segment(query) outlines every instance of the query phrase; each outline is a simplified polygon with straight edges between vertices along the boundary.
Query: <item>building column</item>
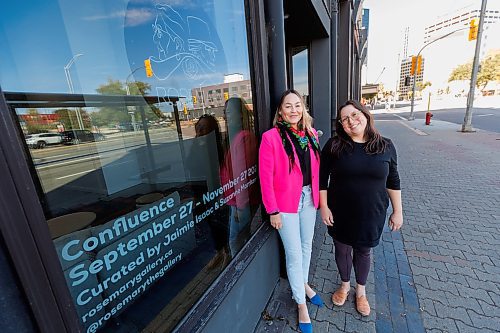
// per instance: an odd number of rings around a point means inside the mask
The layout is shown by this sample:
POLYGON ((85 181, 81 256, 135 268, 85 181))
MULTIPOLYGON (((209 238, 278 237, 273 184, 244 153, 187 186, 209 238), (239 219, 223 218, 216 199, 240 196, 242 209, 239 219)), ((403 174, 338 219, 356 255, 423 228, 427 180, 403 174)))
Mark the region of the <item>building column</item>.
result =
POLYGON ((352 63, 351 59, 352 53, 352 28, 351 19, 352 11, 351 13, 352 0, 339 1, 338 28, 337 57, 338 57, 337 66, 338 94, 338 105, 341 105, 351 98, 351 75, 352 63))
POLYGON ((331 133, 331 106, 330 87, 332 83, 330 73, 328 66, 330 63, 330 38, 314 39, 310 45, 310 56, 311 88, 311 104, 310 106, 314 114, 314 126, 317 130, 321 130, 324 135, 320 140, 321 146, 325 144, 331 133))
POLYGON ((274 116, 274 114, 278 106, 280 96, 287 88, 286 54, 285 41, 284 18, 284 13, 283 0, 265 0, 265 14, 268 45, 268 53, 267 57, 268 61, 269 88, 270 96, 270 106, 271 120, 274 116))
POLYGON ((338 19, 339 5, 338 0, 331 0, 331 6, 330 37, 330 44, 331 60, 330 64, 331 78, 331 87, 330 85, 331 93, 331 107, 330 118, 331 130, 330 134, 333 135, 335 131, 335 123, 337 114, 337 110, 339 106, 338 93, 338 19))

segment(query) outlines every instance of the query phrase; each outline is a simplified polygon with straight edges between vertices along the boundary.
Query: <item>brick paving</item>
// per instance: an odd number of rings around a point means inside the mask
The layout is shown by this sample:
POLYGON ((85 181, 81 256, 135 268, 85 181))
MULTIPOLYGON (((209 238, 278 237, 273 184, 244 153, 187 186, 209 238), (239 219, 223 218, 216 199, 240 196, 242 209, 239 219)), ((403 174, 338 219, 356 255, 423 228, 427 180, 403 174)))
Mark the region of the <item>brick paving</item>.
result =
MULTIPOLYGON (((363 319, 354 308, 354 288, 344 307, 333 307, 330 296, 340 281, 333 257, 333 244, 322 224, 318 220, 311 269, 311 282, 327 304, 322 310, 309 303, 315 332, 500 332, 500 206, 500 134, 483 131, 467 134, 458 132, 458 125, 433 120, 433 125, 427 126, 418 121, 410 122, 402 121, 394 116, 392 120, 375 122, 382 134, 392 139, 398 150, 400 175, 402 180, 405 223, 401 232, 395 233, 385 229, 380 244, 373 252, 373 265, 367 282, 367 291, 373 314, 363 319)), ((267 316, 260 321, 254 332, 298 332, 296 310, 287 281, 281 279, 266 309, 267 316)))

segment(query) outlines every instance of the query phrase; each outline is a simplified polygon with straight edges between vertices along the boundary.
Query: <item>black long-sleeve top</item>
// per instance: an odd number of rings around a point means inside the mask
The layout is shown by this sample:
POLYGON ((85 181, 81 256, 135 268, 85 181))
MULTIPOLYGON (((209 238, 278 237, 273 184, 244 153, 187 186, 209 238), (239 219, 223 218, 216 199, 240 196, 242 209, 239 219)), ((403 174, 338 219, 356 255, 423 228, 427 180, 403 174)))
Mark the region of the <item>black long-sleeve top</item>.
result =
POLYGON ((370 155, 364 151, 366 143, 355 143, 352 152, 342 152, 338 157, 331 153, 331 144, 337 138, 331 138, 322 149, 320 168, 320 190, 327 190, 328 206, 331 209, 334 221, 333 227, 328 227, 329 234, 339 242, 355 247, 374 247, 378 244, 386 218, 386 213, 389 202, 387 189, 400 190, 400 180, 397 168, 397 156, 395 147, 389 139, 384 138, 388 145, 383 153, 370 155))
POLYGON ((308 146, 306 150, 303 150, 298 142, 299 141, 294 139, 296 138, 292 138, 291 142, 292 141, 299 160, 299 162, 301 169, 303 177, 303 186, 311 185, 311 165, 309 148, 308 146))

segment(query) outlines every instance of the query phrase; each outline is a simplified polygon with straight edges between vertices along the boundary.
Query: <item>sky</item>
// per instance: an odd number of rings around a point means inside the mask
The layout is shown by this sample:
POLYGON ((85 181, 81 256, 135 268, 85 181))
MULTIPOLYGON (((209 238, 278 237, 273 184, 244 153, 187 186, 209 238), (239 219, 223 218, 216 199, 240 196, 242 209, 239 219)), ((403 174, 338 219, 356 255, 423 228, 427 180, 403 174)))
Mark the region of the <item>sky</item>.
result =
MULTIPOLYGON (((416 54, 423 45, 424 33, 424 28, 434 22, 439 17, 464 7, 470 6, 481 9, 481 0, 373 0, 365 0, 362 7, 370 10, 367 65, 363 70, 362 83, 382 83, 387 90, 395 90, 399 77, 400 62, 403 56, 404 34, 405 28, 409 26, 408 56, 416 54)), ((439 41, 429 47, 422 53, 426 59, 426 74, 424 70, 424 80, 430 78, 435 81, 444 80, 451 66, 473 58, 474 52, 474 46, 472 42, 467 43, 465 34, 456 38, 462 38, 464 43, 454 43, 450 40, 443 42, 439 41), (453 45, 456 49, 450 49, 453 45)), ((487 9, 498 9, 500 1, 496 0, 488 0, 487 9)), ((488 47, 496 47, 493 42, 497 37, 489 40, 488 47)))
POLYGON ((66 72, 69 72, 76 93, 92 94, 109 79, 148 82, 152 87, 150 94, 162 94, 190 96, 192 88, 223 82, 224 74, 241 73, 245 79, 249 79, 249 65, 243 0, 169 0, 165 1, 149 0, 117 0, 113 1, 89 0, 75 2, 71 0, 33 0, 28 3, 14 1, 3 3, 0 13, 0 84, 4 91, 61 92, 65 93, 69 91, 66 72), (155 76, 148 78, 143 68, 145 59, 150 59, 155 76), (67 70, 63 69, 70 64, 67 70))
MULTIPOLYGON (((74 61, 69 69, 75 93, 95 93, 96 88, 110 79, 125 81, 138 80, 150 83, 153 87, 151 94, 160 94, 158 87, 168 94, 177 95, 189 95, 191 88, 223 82, 223 74, 242 73, 245 79, 249 79, 249 66, 243 0, 116 0, 112 1, 90 0, 76 2, 71 0, 31 0, 28 5, 21 1, 11 1, 4 4, 0 13, 0 86, 6 91, 69 92, 64 68, 76 54, 83 54, 74 61), (142 68, 144 59, 151 59, 156 75, 152 78, 147 78, 142 68), (163 38, 167 34, 180 36, 181 45, 163 38), (191 61, 195 49, 200 50, 204 59, 191 61), (169 4, 170 8, 154 8, 157 2, 169 4), (155 24, 158 18, 163 19, 166 24, 155 24), (176 28, 168 33, 166 25, 176 28)), ((399 61, 402 56, 404 28, 410 26, 408 55, 414 54, 423 43, 424 27, 441 15, 470 4, 480 9, 481 0, 364 0, 364 7, 370 9, 370 19, 367 66, 363 71, 363 82, 373 83, 377 80, 392 90, 396 87, 399 73, 399 61)), ((446 69, 443 63, 451 64, 440 49, 447 49, 452 40, 437 43, 426 50, 426 75, 435 74, 446 69)), ((473 54, 473 44, 460 44, 463 49, 453 50, 455 62, 468 60, 473 54)), ((488 8, 500 4, 500 0, 489 0, 488 8)), ((489 41, 500 41, 499 33, 489 41)), ((308 58, 299 56, 295 60, 304 62, 308 58)))

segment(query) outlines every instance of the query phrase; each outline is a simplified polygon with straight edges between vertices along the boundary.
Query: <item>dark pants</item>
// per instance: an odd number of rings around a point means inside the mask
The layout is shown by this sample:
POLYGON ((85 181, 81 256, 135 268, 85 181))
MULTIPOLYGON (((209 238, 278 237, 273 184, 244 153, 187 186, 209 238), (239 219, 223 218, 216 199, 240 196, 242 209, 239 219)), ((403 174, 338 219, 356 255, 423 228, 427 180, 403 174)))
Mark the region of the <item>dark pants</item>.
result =
POLYGON ((353 247, 334 240, 336 264, 343 282, 349 282, 353 263, 354 265, 355 275, 357 284, 366 285, 366 282, 370 268, 370 257, 371 247, 353 247))

